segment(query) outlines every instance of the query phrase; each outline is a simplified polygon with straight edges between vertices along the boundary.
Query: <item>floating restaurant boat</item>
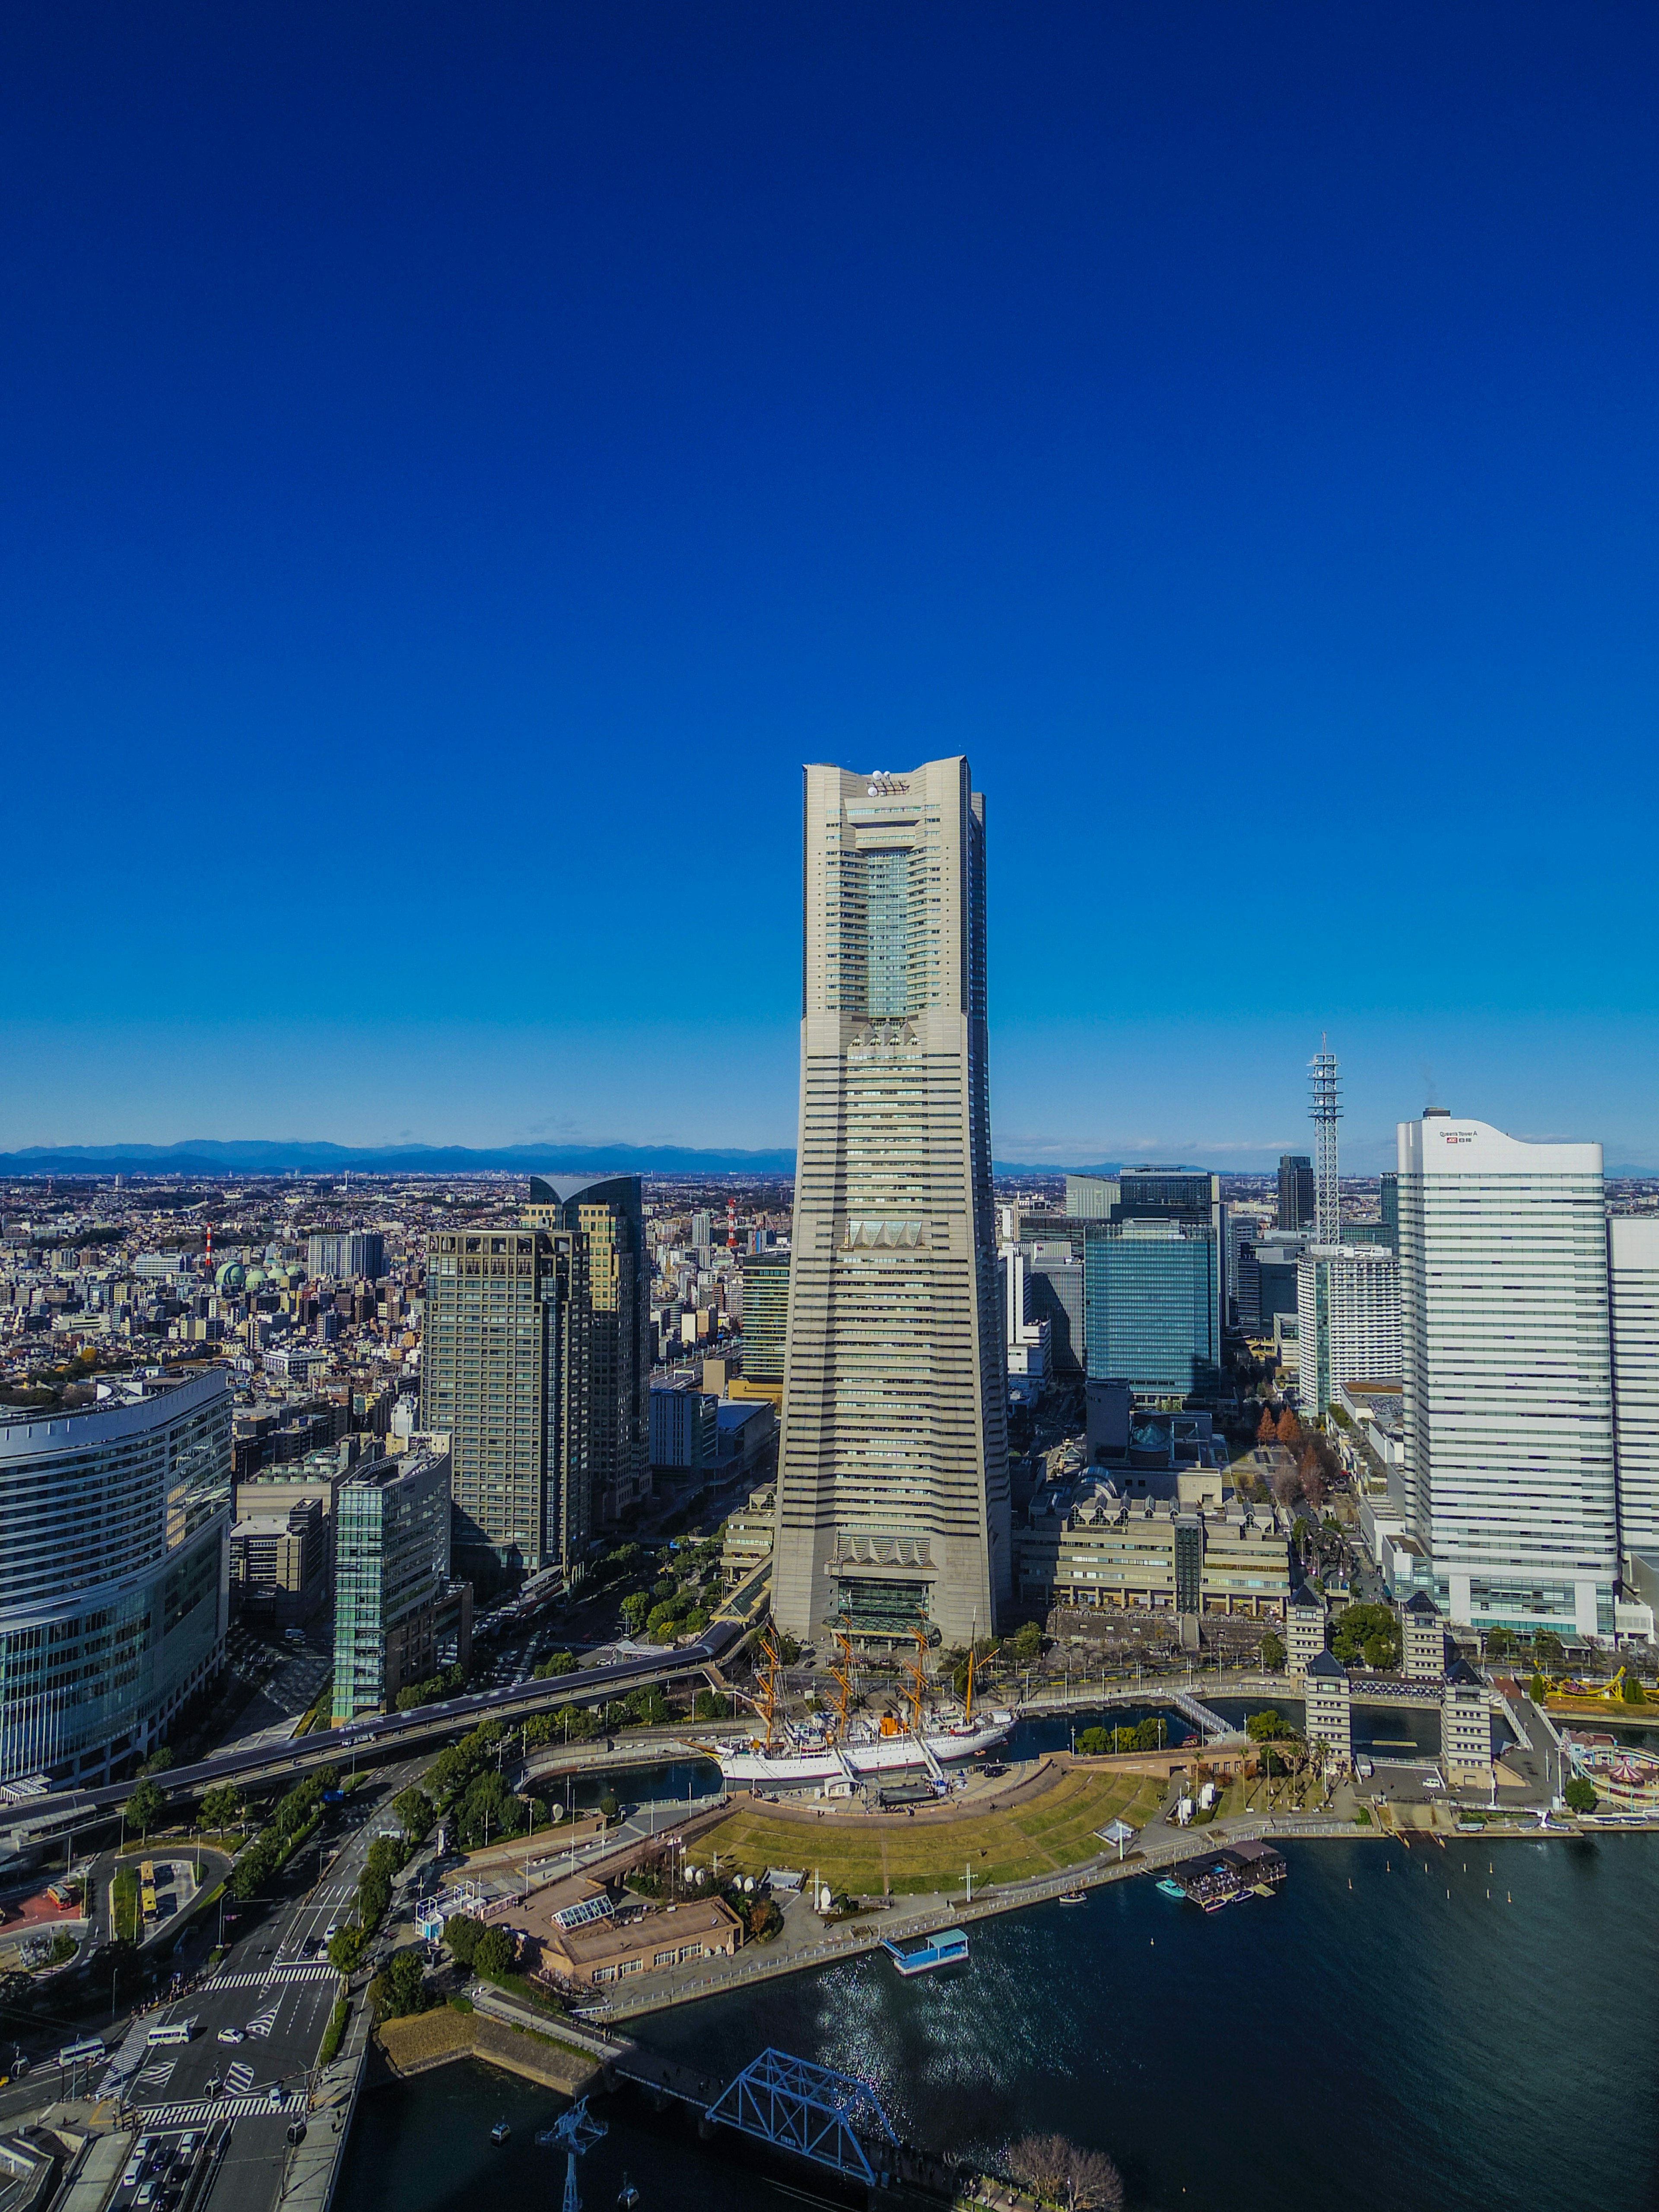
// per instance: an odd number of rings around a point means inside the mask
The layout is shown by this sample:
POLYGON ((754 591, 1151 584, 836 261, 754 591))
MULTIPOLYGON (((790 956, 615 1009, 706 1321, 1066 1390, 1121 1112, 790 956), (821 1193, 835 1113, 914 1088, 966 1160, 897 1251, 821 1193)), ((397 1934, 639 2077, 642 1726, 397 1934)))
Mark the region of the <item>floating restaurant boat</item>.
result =
POLYGON ((901 1975, 908 1978, 929 1972, 945 1966, 966 1962, 969 1954, 969 1936, 962 1929, 947 1929, 907 1944, 884 1940, 883 1946, 901 1975))
POLYGON ((1180 1862, 1156 1883, 1162 1894, 1196 1904, 1212 1914, 1254 1896, 1273 1896, 1284 1881, 1288 1869, 1282 1855, 1267 1844, 1246 1840, 1211 1854, 1180 1862))

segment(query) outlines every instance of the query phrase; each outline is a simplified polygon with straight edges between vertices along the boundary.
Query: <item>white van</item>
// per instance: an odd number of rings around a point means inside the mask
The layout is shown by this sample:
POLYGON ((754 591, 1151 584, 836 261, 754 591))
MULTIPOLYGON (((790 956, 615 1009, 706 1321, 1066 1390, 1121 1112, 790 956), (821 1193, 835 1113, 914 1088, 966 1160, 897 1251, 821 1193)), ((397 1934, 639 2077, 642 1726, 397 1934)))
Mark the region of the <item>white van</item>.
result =
POLYGON ((197 2017, 191 2016, 158 2026, 149 2030, 147 2038, 147 2045, 151 2048, 188 2044, 193 2039, 198 2025, 197 2017))

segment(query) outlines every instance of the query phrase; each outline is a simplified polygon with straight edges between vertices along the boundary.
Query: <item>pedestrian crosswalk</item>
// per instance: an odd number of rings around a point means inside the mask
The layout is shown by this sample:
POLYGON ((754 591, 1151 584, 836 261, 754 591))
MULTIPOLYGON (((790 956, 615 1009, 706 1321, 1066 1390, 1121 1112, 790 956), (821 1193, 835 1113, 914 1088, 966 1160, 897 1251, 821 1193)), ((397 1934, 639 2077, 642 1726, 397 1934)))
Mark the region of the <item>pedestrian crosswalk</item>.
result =
POLYGON ((143 2108, 143 2124, 148 2131, 156 2132, 176 2128, 200 2128, 224 2120, 252 2117, 276 2111, 267 2095, 240 2095, 209 2101, 199 2101, 143 2108))
POLYGON ((252 2086, 254 2072, 252 2066, 245 2062, 238 2061, 229 2066, 225 2075, 225 2087, 233 2098, 245 2095, 252 2086))
POLYGON ((262 1988, 291 1981, 337 1981, 340 1978, 336 1969, 325 1961, 282 1963, 260 1972, 218 1972, 201 1986, 208 1992, 235 1988, 262 1988))
POLYGON ((177 2059, 167 2059, 150 2063, 141 2069, 136 2078, 137 2082, 156 2091, 165 2090, 178 2063, 177 2059))

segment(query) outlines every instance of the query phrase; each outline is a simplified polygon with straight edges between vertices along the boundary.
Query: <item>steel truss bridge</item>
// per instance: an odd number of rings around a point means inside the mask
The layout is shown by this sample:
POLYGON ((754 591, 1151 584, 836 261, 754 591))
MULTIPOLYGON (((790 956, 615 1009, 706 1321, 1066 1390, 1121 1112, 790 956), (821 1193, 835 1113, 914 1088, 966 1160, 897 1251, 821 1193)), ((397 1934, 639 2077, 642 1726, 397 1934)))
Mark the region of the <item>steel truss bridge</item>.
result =
POLYGON ((707 2110, 707 2118, 778 2148, 785 2149, 872 2188, 878 2179, 869 2154, 890 2147, 896 2152, 897 2139, 877 2098, 865 2082, 769 2047, 740 2072, 707 2110))

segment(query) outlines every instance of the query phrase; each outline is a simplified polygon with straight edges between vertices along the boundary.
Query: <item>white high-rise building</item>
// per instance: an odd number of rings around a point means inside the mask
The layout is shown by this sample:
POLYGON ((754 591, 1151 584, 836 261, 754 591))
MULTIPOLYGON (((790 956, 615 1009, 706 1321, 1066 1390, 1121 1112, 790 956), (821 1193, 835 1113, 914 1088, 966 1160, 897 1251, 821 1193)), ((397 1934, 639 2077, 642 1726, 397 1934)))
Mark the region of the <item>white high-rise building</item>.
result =
POLYGON ((1659 1553, 1659 1216, 1616 1216, 1608 1224, 1613 1387, 1618 1493, 1618 1542, 1621 1557, 1632 1553, 1659 1553))
POLYGON ((1600 1145, 1522 1143, 1487 1125, 1428 1109, 1421 1121, 1398 1125, 1404 1468, 1408 1526, 1429 1558, 1442 1604, 1455 1623, 1612 1634, 1617 1559, 1607 1230, 1600 1145))
POLYGON ((960 757, 896 775, 805 769, 800 1113, 772 1604, 781 1627, 804 1638, 837 1623, 864 1642, 907 1642, 921 1623, 955 1646, 992 1630, 1010 1589, 1011 1549, 1003 1332, 991 1180, 986 1016, 984 810, 960 757))
POLYGON ((1398 1382, 1401 1367, 1398 1263, 1392 1251, 1382 1246, 1310 1247, 1297 1261, 1298 1395, 1303 1405, 1323 1416, 1339 1387, 1350 1382, 1398 1382))

